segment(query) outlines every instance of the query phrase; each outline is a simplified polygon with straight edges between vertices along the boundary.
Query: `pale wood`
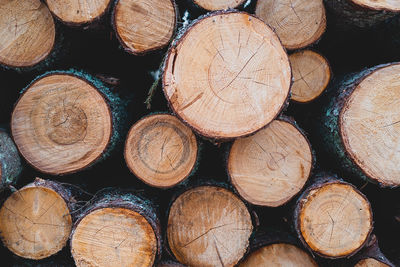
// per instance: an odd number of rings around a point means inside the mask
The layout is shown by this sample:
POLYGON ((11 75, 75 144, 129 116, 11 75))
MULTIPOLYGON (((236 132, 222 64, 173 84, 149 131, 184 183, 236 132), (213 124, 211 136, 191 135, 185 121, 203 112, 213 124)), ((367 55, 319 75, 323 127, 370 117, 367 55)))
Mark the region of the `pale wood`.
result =
POLYGON ((296 102, 305 103, 312 101, 322 94, 322 93, 327 87, 331 78, 331 69, 329 64, 325 57, 324 57, 318 53, 311 50, 304 50, 290 55, 289 59, 291 63, 294 81, 291 88, 292 94, 291 99, 296 102))
POLYGON ((30 186, 13 193, 5 202, 0 211, 0 236, 5 246, 18 256, 31 259, 40 259, 48 257, 58 252, 65 246, 70 234, 72 226, 72 219, 66 202, 57 192, 49 188, 40 186, 30 186))
POLYGON ((326 20, 325 9, 323 4, 323 0, 259 0, 256 7, 255 14, 273 28, 286 48, 292 50, 305 47, 317 41, 326 30, 326 20))
POLYGON ((311 256, 299 248, 293 245, 282 243, 278 243, 270 245, 261 248, 250 254, 238 267, 267 267, 271 266, 294 267, 316 267, 318 266, 311 256))
POLYGON ((246 13, 230 12, 226 13, 215 13, 204 18, 192 25, 176 44, 170 49, 163 78, 164 92, 175 113, 202 135, 214 139, 228 139, 250 134, 261 128, 274 119, 284 106, 290 89, 291 73, 287 55, 274 32, 262 21, 246 13))
POLYGON ((367 258, 367 259, 360 260, 354 267, 390 267, 390 266, 386 264, 376 260, 376 259, 371 258, 367 258))
POLYGON ((369 9, 380 10, 386 10, 395 12, 399 12, 400 10, 400 2, 397 0, 349 0, 353 3, 369 9))
POLYGON ((201 186, 187 191, 178 197, 171 206, 168 221, 167 234, 169 247, 177 259, 182 263, 189 266, 233 266, 241 259, 246 251, 249 244, 249 238, 252 232, 253 228, 250 215, 246 207, 242 201, 231 192, 223 188, 212 186, 201 186))
POLYGON ((399 87, 400 65, 396 64, 378 69, 371 74, 364 78, 360 84, 356 86, 353 92, 348 98, 344 105, 339 118, 340 132, 344 146, 352 159, 368 176, 387 185, 393 185, 395 186, 400 184, 400 154, 397 152, 400 146, 400 125, 399 121, 400 107, 399 103, 400 95, 399 87))
POLYGON ((343 257, 353 253, 364 245, 372 228, 372 214, 370 205, 366 198, 357 191, 353 186, 343 183, 329 183, 311 190, 301 201, 302 206, 299 213, 299 229, 304 240, 310 248, 321 255, 329 257, 343 257))
POLYGON ((100 157, 110 141, 112 127, 111 114, 108 105, 103 97, 95 87, 87 81, 72 75, 64 74, 49 74, 35 81, 24 93, 17 103, 12 114, 11 122, 12 134, 19 150, 26 160, 33 166, 43 172, 55 174, 63 174, 77 171, 87 166, 100 157))
POLYGON ((25 0, 21 1, 9 0, 0 0, 0 63, 12 67, 27 67, 35 65, 46 58, 53 49, 55 41, 55 27, 53 19, 47 7, 39 0, 25 0))
POLYGON ((126 162, 129 168, 136 176, 149 185, 159 187, 170 187, 177 184, 189 176, 195 165, 197 158, 197 143, 196 138, 192 131, 175 117, 167 114, 157 114, 148 116, 135 123, 129 131, 125 146, 124 154, 126 162))
POLYGON ((310 174, 312 166, 312 152, 308 141, 302 133, 292 124, 283 120, 274 120, 272 123, 252 136, 235 140, 229 154, 228 163, 228 172, 232 183, 243 198, 253 204, 265 206, 276 207, 281 205, 287 202, 302 189, 310 174))
POLYGON ((126 50, 134 54, 140 54, 152 50, 161 48, 167 45, 171 39, 174 33, 176 25, 176 16, 177 16, 173 0, 118 0, 114 9, 113 20, 114 28, 121 43, 126 50))
POLYGON ((71 251, 77 267, 101 266, 105 267, 124 266, 136 266, 140 267, 149 266, 153 266, 157 252, 157 242, 155 234, 152 227, 146 219, 137 212, 129 209, 128 208, 101 208, 93 211, 84 217, 79 223, 73 233, 71 239, 71 251))
POLYGON ((110 4, 112 0, 46 0, 48 6, 51 12, 63 22, 71 24, 82 24, 89 23, 103 15, 110 4))
POLYGON ((193 0, 193 2, 202 8, 207 10, 212 11, 228 9, 235 8, 242 4, 245 0, 193 0))

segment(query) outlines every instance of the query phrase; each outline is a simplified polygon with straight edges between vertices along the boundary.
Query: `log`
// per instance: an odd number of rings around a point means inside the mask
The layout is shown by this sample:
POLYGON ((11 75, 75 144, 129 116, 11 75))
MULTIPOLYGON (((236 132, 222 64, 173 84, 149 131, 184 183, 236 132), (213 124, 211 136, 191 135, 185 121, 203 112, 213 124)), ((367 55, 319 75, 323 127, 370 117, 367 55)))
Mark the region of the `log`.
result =
POLYGON ((236 8, 241 5, 246 1, 244 0, 217 0, 219 1, 211 0, 190 0, 196 5, 201 8, 205 10, 212 11, 223 10, 236 8))
POLYGON ((254 135, 248 137, 235 140, 230 150, 228 160, 228 174, 233 185, 242 197, 249 202, 256 205, 274 207, 280 206, 286 203, 296 195, 302 189, 310 175, 314 162, 312 149, 310 144, 303 132, 296 124, 293 119, 286 117, 280 117, 254 135))
POLYGON ((0 189, 6 188, 11 185, 15 185, 23 169, 18 151, 13 141, 5 130, 0 128, 0 189))
POLYGON ((77 26, 86 25, 94 22, 100 20, 104 16, 111 4, 112 0, 49 0, 45 0, 49 9, 55 17, 63 23, 72 26, 77 26))
POLYGON ((291 100, 298 103, 308 103, 313 101, 321 95, 328 86, 332 76, 332 70, 326 58, 319 53, 311 50, 304 50, 291 54, 289 58, 292 68, 293 77, 294 81, 291 88, 292 92, 291 100))
POLYGON ((71 213, 74 208, 74 199, 71 192, 58 183, 37 178, 34 182, 13 193, 5 202, 0 210, 0 237, 4 245, 15 254, 21 257, 36 260, 48 257, 57 253, 65 246, 71 232, 72 226, 72 218, 71 213))
POLYGON ((130 192, 114 191, 105 192, 105 193, 89 205, 82 211, 73 227, 70 244, 72 255, 77 266, 152 266, 158 259, 161 253, 161 236, 159 223, 155 209, 149 201, 130 192))
POLYGON ((397 62, 392 64, 381 65, 350 75, 336 81, 330 90, 336 93, 322 112, 321 122, 318 126, 324 147, 329 154, 334 156, 336 160, 349 174, 378 184, 383 187, 395 187, 400 185, 400 159, 396 153, 397 141, 399 137, 398 111, 399 109, 396 101, 398 97, 397 82, 400 71, 400 66, 397 62))
POLYGON ((178 14, 176 5, 174 0, 153 0, 149 1, 143 0, 139 1, 135 0, 116 0, 112 16, 112 24, 118 40, 126 52, 136 55, 144 54, 150 51, 161 49, 168 45, 174 35, 177 22, 177 18, 178 14))
POLYGON ((303 48, 317 42, 325 31, 326 29, 326 21, 325 8, 322 0, 298 0, 294 1, 288 0, 274 0, 268 1, 262 0, 258 0, 256 5, 255 14, 273 28, 281 40, 284 47, 290 50, 294 50, 303 48))
POLYGON ((198 156, 198 148, 196 138, 191 129, 182 123, 174 116, 167 114, 156 114, 144 117, 133 125, 129 132, 126 140, 124 154, 127 165, 133 174, 148 185, 163 188, 171 187, 181 182, 193 173, 198 156))
POLYGON ((381 251, 379 247, 378 241, 375 235, 371 235, 370 239, 368 243, 365 248, 352 258, 351 261, 355 263, 354 267, 395 267, 395 265, 389 261, 386 257, 381 251))
POLYGON ((230 191, 224 188, 217 186, 199 186, 188 190, 176 198, 171 205, 168 216, 167 235, 169 248, 178 261, 189 266, 233 266, 241 259, 246 252, 249 245, 249 239, 253 229, 251 217, 246 205, 234 194, 230 191))
POLYGON ((11 121, 12 136, 20 152, 30 165, 42 172, 57 175, 73 173, 86 168, 107 157, 118 142, 124 119, 126 115, 123 111, 125 106, 121 99, 100 81, 92 76, 82 72, 72 70, 70 71, 61 71, 49 72, 36 78, 23 92, 13 111, 11 121))
POLYGON ((291 71, 288 57, 277 36, 266 24, 259 19, 244 12, 230 11, 221 11, 206 15, 195 21, 183 31, 170 47, 166 60, 163 77, 163 87, 164 93, 174 113, 201 135, 209 139, 225 140, 248 135, 260 129, 272 121, 285 106, 289 95, 291 79, 291 71))
POLYGON ((53 18, 48 8, 39 0, 26 0, 22 1, 4 0, 0 0, 0 64, 4 67, 22 71, 33 67, 38 64, 47 60, 52 52, 55 48, 56 42, 56 29, 53 18))
POLYGON ((378 0, 380 1, 372 0, 343 0, 339 1, 335 0, 323 0, 327 9, 332 15, 331 25, 335 25, 339 29, 362 29, 374 26, 384 21, 389 18, 396 16, 396 13, 400 13, 400 4, 398 1, 378 0))
POLYGON ((294 213, 294 226, 299 238, 305 246, 309 248, 312 252, 326 258, 333 259, 347 257, 353 255, 363 248, 367 242, 373 226, 372 210, 367 198, 352 185, 339 179, 332 175, 324 174, 320 174, 315 177, 316 181, 304 191, 304 193, 297 200, 294 213))

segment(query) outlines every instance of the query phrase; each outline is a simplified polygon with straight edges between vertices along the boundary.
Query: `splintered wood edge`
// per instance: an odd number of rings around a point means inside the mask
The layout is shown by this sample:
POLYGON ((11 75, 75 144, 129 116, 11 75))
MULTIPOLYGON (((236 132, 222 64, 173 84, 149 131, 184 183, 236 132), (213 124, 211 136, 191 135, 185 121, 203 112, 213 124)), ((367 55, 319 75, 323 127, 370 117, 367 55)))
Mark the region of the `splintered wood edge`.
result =
MULTIPOLYGON (((290 97, 291 75, 291 68, 287 54, 278 37, 269 26, 264 23, 254 15, 243 12, 232 10, 234 11, 219 11, 207 14, 197 19, 176 39, 170 47, 164 63, 164 70, 162 79, 163 91, 166 98, 173 113, 200 135, 211 140, 227 141, 235 138, 248 136, 267 125, 280 114, 281 111, 285 108, 290 97), (247 27, 250 21, 250 26, 255 35, 262 36, 259 32, 255 30, 253 23, 259 23, 276 44, 268 48, 274 47, 276 53, 275 60, 281 52, 282 54, 279 58, 283 66, 280 73, 288 78, 282 77, 279 80, 285 90, 278 90, 287 92, 287 94, 283 94, 279 96, 276 94, 270 96, 270 102, 274 103, 273 109, 270 113, 266 112, 260 113, 257 117, 259 122, 252 122, 250 127, 238 130, 235 126, 236 132, 233 134, 231 128, 229 134, 221 130, 215 129, 205 129, 204 125, 199 125, 198 118, 194 118, 193 115, 187 115, 183 114, 205 100, 199 101, 205 95, 207 98, 211 90, 215 96, 214 100, 217 99, 223 99, 215 93, 212 88, 208 87, 206 89, 190 99, 185 103, 177 103, 181 97, 179 95, 175 78, 176 62, 179 55, 178 51, 189 35, 197 27, 207 21, 207 23, 215 22, 216 18, 222 19, 232 15, 238 16, 238 20, 242 19, 247 16, 246 23, 247 27), (260 117, 262 117, 262 122, 260 122, 260 117), (279 98, 279 101, 275 100, 279 98)), ((266 85, 263 83, 255 80, 255 83, 266 85)), ((249 125, 248 115, 245 125, 249 125)), ((272 76, 271 72, 269 74, 261 76, 272 76)), ((254 114, 254 107, 250 105, 253 112, 254 114)), ((271 103, 267 106, 271 109, 271 103)), ((255 58, 253 54, 250 59, 255 58)), ((243 97, 240 97, 241 101, 243 102, 243 97)), ((231 102, 222 100, 229 104, 231 102)), ((217 56, 221 52, 216 52, 217 56)), ((250 32, 248 39, 252 34, 250 32)), ((271 85, 271 88, 277 89, 271 85)), ((246 38, 238 38, 241 40, 246 38)), ((209 120, 207 125, 210 125, 209 120)))
POLYGON ((255 14, 263 20, 273 28, 274 28, 282 43, 287 49, 294 50, 306 47, 318 41, 326 29, 326 13, 323 0, 302 0, 296 1, 297 6, 293 6, 292 0, 277 0, 263 1, 259 0, 256 4, 255 14), (303 31, 311 27, 313 27, 312 31, 306 32, 303 31), (307 19, 306 25, 301 19, 307 19), (299 33, 307 36, 306 37, 302 36, 298 37, 299 33), (282 6, 280 9, 278 5, 282 6))
POLYGON ((267 266, 269 265, 280 266, 319 267, 310 255, 301 249, 294 245, 285 243, 275 243, 260 248, 248 255, 239 265, 239 267, 244 267, 267 266))
MULTIPOLYGON (((28 186, 18 191, 13 193, 5 202, 0 211, 0 236, 5 246, 15 254, 22 257, 36 260, 48 257, 58 252, 65 246, 70 234, 72 227, 72 220, 68 206, 65 200, 55 191, 47 187, 37 186, 28 186), (45 192, 49 198, 55 198, 55 200, 51 201, 48 207, 44 208, 40 207, 41 198, 38 194, 39 191, 45 192), (45 242, 38 243, 37 238, 42 238, 44 235, 50 245, 44 248, 45 242), (14 210, 21 204, 25 204, 22 214, 14 210), (33 247, 25 249, 25 247, 19 250, 19 246, 25 244, 33 247), (63 225, 53 224, 56 219, 64 223, 63 225), (51 214, 50 210, 57 208, 57 214, 53 211, 51 214), (62 234, 61 238, 55 239, 58 234, 62 234), (38 232, 40 227, 45 228, 38 232), (17 232, 16 236, 11 235, 17 232), (35 227, 39 229, 31 230, 35 227), (63 227, 60 232, 59 227, 63 227), (53 240, 56 244, 51 244, 53 240), (12 200, 14 202, 9 204, 12 200)), ((42 199, 48 200, 45 195, 42 195, 42 199)))
POLYGON ((145 0, 138 1, 128 0, 117 0, 112 13, 112 25, 119 43, 121 44, 125 51, 134 55, 142 55, 151 51, 161 49, 168 45, 172 39, 177 25, 178 15, 178 11, 174 0, 161 1, 159 0, 153 0, 149 1, 145 0), (139 40, 139 34, 142 39, 144 36, 149 39, 151 34, 160 27, 156 27, 159 26, 165 27, 169 26, 168 32, 162 32, 163 36, 157 35, 156 39, 148 40, 146 41, 153 41, 153 44, 138 44, 139 40), (157 4, 151 3, 156 1, 158 5, 168 5, 169 10, 164 7, 162 7, 163 12, 167 11, 171 12, 169 14, 161 13, 164 15, 163 19, 168 16, 168 19, 171 25, 167 25, 164 20, 161 24, 160 20, 157 26, 155 22, 161 19, 159 15, 151 13, 151 10, 156 11, 154 7, 157 4), (131 20, 120 25, 119 24, 119 19, 121 12, 130 13, 125 15, 126 18, 131 20), (136 27, 134 31, 129 27, 139 23, 144 23, 144 27, 136 27), (128 8, 121 6, 123 5, 134 4, 138 6, 134 9, 128 8), (152 20, 145 20, 145 18, 149 18, 153 14, 152 20), (140 13, 142 11, 147 12, 145 15, 140 13), (123 27, 127 27, 126 29, 122 30, 123 27), (137 31, 143 31, 140 33, 137 31))
MULTIPOLYGON (((95 12, 94 16, 88 13, 86 16, 77 15, 83 13, 84 7, 82 7, 82 0, 45 0, 52 14, 59 20, 65 24, 73 26, 78 26, 91 23, 103 16, 107 11, 111 5, 113 1, 111 0, 100 0, 103 2, 103 6, 98 8, 95 12)), ((87 11, 88 9, 89 2, 94 2, 93 0, 83 0, 83 1, 87 11)), ((96 0, 95 2, 99 3, 99 0, 96 0)))
MULTIPOLYGON (((265 128, 250 137, 236 139, 233 144, 229 153, 228 160, 228 173, 232 183, 242 197, 249 202, 255 205, 275 207, 285 204, 302 190, 311 173, 313 165, 313 155, 310 143, 302 131, 291 121, 283 117, 280 119, 274 120, 265 128), (245 184, 254 182, 256 190, 262 187, 272 187, 274 183, 280 182, 284 188, 284 192, 279 192, 280 198, 273 200, 271 197, 272 193, 267 191, 257 194, 248 190, 251 189, 245 184), (250 169, 259 171, 256 165, 261 159, 266 161, 265 165, 268 169, 268 175, 258 173, 249 171, 245 174, 240 173, 244 170, 234 166, 237 164, 244 163, 243 167, 254 167, 250 169), (291 153, 291 161, 298 161, 292 164, 292 168, 297 168, 297 163, 301 164, 296 170, 297 178, 301 181, 294 184, 291 183, 290 178, 295 177, 295 174, 289 174, 281 169, 290 165, 287 160, 291 153), (255 147, 249 149, 252 156, 256 156, 256 151, 253 149, 259 149, 261 153, 265 154, 265 158, 253 158, 245 156, 246 148, 250 147, 249 143, 254 143, 255 147), (292 131, 292 135, 284 134, 278 138, 277 130, 286 131, 292 131), (273 142, 267 145, 260 144, 260 137, 267 141, 273 142), (280 170, 280 174, 273 173, 276 170, 280 170), (286 187, 282 183, 285 183, 285 177, 287 177, 286 187), (297 140, 296 144, 291 143, 293 140, 297 140), (289 192, 289 186, 294 187, 289 192), (255 181, 257 178, 263 181, 255 181), (290 143, 292 147, 288 149, 290 143), (292 146, 297 146, 295 150, 292 146), (275 139, 275 145, 272 144, 275 139), (299 161, 298 157, 302 158, 299 161)), ((277 189, 282 189, 276 183, 277 189)))
POLYGON ((350 2, 352 2, 357 5, 358 5, 367 9, 377 10, 395 12, 400 12, 400 2, 399 2, 395 0, 350 0, 350 2))
POLYGON ((129 131, 125 144, 124 155, 127 165, 131 172, 145 183, 149 185, 164 188, 172 187, 187 178, 193 170, 197 161, 198 151, 197 141, 195 136, 191 130, 174 116, 167 114, 157 114, 144 117, 133 125, 129 131), (150 158, 146 160, 145 155, 140 155, 140 147, 145 148, 146 155, 150 158), (156 129, 161 130, 161 137, 153 135, 156 129), (177 152, 172 148, 177 146, 180 148, 177 152), (148 150, 150 145, 154 150, 153 152, 148 150), (170 152, 174 152, 171 161, 170 152), (146 138, 150 133, 150 139, 146 138), (172 142, 172 146, 166 146, 172 142), (157 161, 154 167, 151 165, 157 161), (164 164, 160 165, 163 160, 164 164))
POLYGON ((1 9, 0 18, 0 25, 3 27, 8 27, 10 31, 2 31, 0 37, 0 45, 2 48, 0 51, 0 63, 11 68, 20 67, 32 67, 47 58, 54 49, 56 36, 56 31, 54 21, 49 10, 46 5, 39 0, 32 0, 16 1, 0 0, 1 9), (26 5, 26 10, 21 14, 22 10, 13 10, 21 7, 21 3, 26 5), (10 43, 16 43, 17 45, 10 45, 10 43), (10 25, 15 22, 15 27, 10 25), (39 53, 34 50, 40 50, 39 53), (39 7, 31 7, 37 5, 39 7), (36 17, 31 17, 36 14, 36 17), (4 4, 5 1, 9 3, 4 4), (12 5, 11 8, 7 6, 12 5), (1 24, 7 24, 5 26, 1 24))
MULTIPOLYGON (((100 158, 110 143, 113 127, 111 110, 103 94, 88 80, 73 74, 61 72, 53 72, 40 77, 32 82, 19 98, 12 113, 11 120, 11 130, 12 136, 20 153, 32 167, 44 173, 56 175, 63 175, 76 172, 86 168, 100 158), (53 110, 48 111, 53 115, 53 122, 57 121, 57 110, 61 107, 65 108, 66 98, 58 104, 49 105, 49 100, 59 101, 63 97, 67 97, 66 92, 71 93, 75 90, 81 90, 83 87, 73 87, 74 90, 70 89, 72 83, 77 83, 84 84, 87 95, 90 94, 90 98, 85 99, 90 103, 77 108, 83 94, 78 94, 70 99, 73 110, 75 127, 78 131, 76 135, 66 134, 61 131, 58 135, 56 129, 49 133, 42 124, 41 127, 31 128, 32 119, 35 113, 41 114, 41 109, 51 107, 53 110), (33 147, 32 142, 37 143, 39 141, 34 131, 47 131, 39 137, 48 136, 42 145, 46 145, 50 150, 58 146, 57 155, 47 155, 50 160, 36 159, 37 155, 44 152, 44 146, 39 146, 32 150, 33 147), (77 147, 81 149, 84 145, 89 147, 91 151, 81 151, 81 159, 75 159, 70 162, 63 162, 62 165, 56 165, 60 162, 54 160, 56 156, 60 157, 61 153, 68 153, 67 148, 70 150, 77 147), (103 139, 100 144, 95 145, 84 142, 91 132, 91 140, 96 138, 95 129, 87 130, 88 127, 95 128, 100 126, 104 128, 103 139), (45 87, 47 79, 56 79, 54 83, 50 83, 50 89, 45 88, 47 94, 41 94, 41 97, 36 98, 35 106, 30 102, 34 96, 41 87, 45 87), (94 113, 93 102, 98 103, 98 108, 97 112, 104 112, 105 116, 101 117, 94 113), (46 166, 51 162, 52 166, 56 162, 55 168, 46 166), (59 84, 66 84, 66 88, 61 88, 59 84), (101 118, 105 118, 100 124, 97 120, 101 118), (71 84, 61 80, 67 78, 71 84), (30 95, 28 100, 23 100, 27 95, 30 95), (27 114, 24 109, 31 109, 27 114), (49 92, 53 92, 53 99, 49 92), (22 126, 25 122, 29 126, 22 126), (21 104, 22 101, 29 103, 21 104), (60 93, 63 89, 65 93, 60 93), (62 146, 62 150, 58 149, 62 146), (90 121, 89 114, 92 120, 90 121), (79 123, 83 121, 82 125, 79 123)), ((73 156, 78 155, 75 150, 73 156)), ((39 120, 36 124, 43 123, 39 120)), ((61 126, 57 122, 56 127, 61 126)), ((65 123, 60 120, 61 125, 65 123)), ((61 159, 65 160, 67 158, 63 157, 61 159)))
POLYGON ((291 88, 292 92, 291 100, 300 103, 308 103, 319 97, 327 87, 331 79, 332 71, 327 59, 319 53, 312 50, 304 50, 292 54, 288 57, 291 63, 293 76, 294 81, 291 88), (308 76, 311 79, 307 79, 308 76))
POLYGON ((399 166, 400 158, 394 159, 397 144, 400 136, 396 130, 400 125, 398 122, 399 105, 395 104, 398 97, 398 78, 400 74, 400 63, 393 63, 378 68, 361 78, 359 82, 354 85, 353 89, 346 99, 339 115, 339 131, 342 143, 348 156, 359 168, 367 177, 377 182, 382 186, 387 187, 396 187, 400 185, 400 170, 399 166), (363 105, 358 104, 362 99, 363 105))
POLYGON ((244 0, 216 0, 218 1, 212 0, 192 0, 195 4, 204 9, 209 11, 213 11, 229 9, 235 8, 244 3, 246 1, 244 0))
POLYGON ((130 266, 133 264, 140 266, 153 266, 156 258, 158 247, 157 236, 152 226, 146 217, 135 211, 130 209, 119 207, 102 207, 93 210, 76 223, 73 231, 71 235, 71 252, 77 266, 109 266, 110 263, 115 264, 119 263, 118 266, 130 266))
MULTIPOLYGON (((295 221, 297 231, 302 242, 312 250, 316 254, 325 258, 334 259, 352 256, 365 246, 373 228, 373 218, 371 205, 366 197, 352 185, 348 183, 335 180, 336 181, 326 182, 316 186, 312 186, 305 191, 298 201, 295 213, 296 220, 295 221), (348 199, 348 197, 351 193, 355 194, 353 196, 358 198, 359 204, 363 205, 365 209, 357 207, 353 212, 358 212, 359 214, 362 209, 366 218, 359 219, 360 223, 365 223, 364 219, 367 220, 368 226, 364 225, 359 226, 366 226, 367 230, 360 233, 359 240, 355 240, 356 244, 351 244, 351 248, 342 249, 335 253, 330 252, 318 245, 312 243, 312 235, 315 231, 309 226, 304 225, 312 222, 310 217, 305 218, 305 214, 306 210, 310 205, 318 196, 321 192, 323 194, 330 191, 331 187, 346 187, 348 189, 343 201, 340 204, 342 209, 341 213, 343 213, 343 209, 350 206, 345 206, 343 202, 348 199), (311 231, 311 235, 306 235, 308 230, 311 231)), ((327 212, 325 216, 317 216, 318 219, 324 219, 328 222, 318 223, 319 226, 328 224, 333 225, 329 228, 332 235, 334 227, 334 221, 331 214, 327 212)), ((346 229, 340 228, 347 235, 353 231, 348 231, 349 223, 346 229)), ((323 211, 319 208, 315 211, 320 213, 323 211)), ((354 238, 346 241, 350 242, 354 241, 354 238)), ((333 208, 332 200, 329 207, 333 208)), ((344 241, 342 237, 338 241, 344 241)), ((329 232, 325 228, 325 232, 321 233, 329 232)), ((348 217, 343 219, 349 219, 348 217)), ((331 234, 330 240, 331 240, 332 236, 331 234)), ((340 196, 336 194, 335 196, 340 196)), ((330 241, 329 246, 331 245, 330 241)))
POLYGON ((223 266, 233 266, 241 259, 247 250, 249 245, 249 239, 253 230, 252 220, 249 212, 243 201, 232 192, 222 187, 212 186, 207 185, 193 188, 188 190, 176 198, 170 207, 168 216, 167 237, 169 248, 178 261, 186 265, 192 266, 215 266, 220 264, 223 266), (222 241, 216 237, 221 237, 227 239, 222 241), (208 228, 205 224, 210 224, 208 230, 201 230, 208 228), (225 245, 229 245, 230 249, 228 251, 225 245), (224 204, 223 199, 228 202, 224 204), (231 220, 224 223, 226 219, 231 220), (234 209, 229 207, 234 205, 234 209), (208 238, 208 234, 213 235, 208 238), (226 228, 225 232, 222 228, 226 228))
POLYGON ((367 258, 359 261, 354 267, 390 267, 390 266, 377 260, 373 258, 367 258))

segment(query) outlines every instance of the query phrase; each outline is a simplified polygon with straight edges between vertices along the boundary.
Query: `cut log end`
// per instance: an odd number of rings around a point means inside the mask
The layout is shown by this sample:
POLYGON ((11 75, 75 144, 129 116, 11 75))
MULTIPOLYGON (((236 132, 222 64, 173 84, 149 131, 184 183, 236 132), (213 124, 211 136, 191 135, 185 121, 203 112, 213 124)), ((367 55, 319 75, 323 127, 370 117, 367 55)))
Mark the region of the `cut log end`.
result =
POLYGON ((85 168, 99 158, 109 143, 112 130, 112 117, 109 107, 101 93, 88 81, 73 75, 59 73, 61 74, 49 74, 40 78, 30 85, 18 101, 12 114, 11 125, 13 137, 21 153, 32 166, 43 172, 54 174, 61 174, 70 173, 85 168))
POLYGON ((125 149, 125 159, 130 170, 139 178, 149 185, 159 187, 170 187, 177 184, 189 176, 195 165, 197 158, 197 143, 196 138, 192 131, 175 117, 167 114, 159 114, 145 117, 134 125, 129 132, 126 142, 125 149))
POLYGON ((129 209, 121 208, 102 208, 93 211, 84 217, 77 225, 72 235, 71 242, 71 251, 74 259, 77 266, 135 266, 153 266, 157 252, 157 243, 156 236, 152 227, 145 217, 136 212, 129 209))
POLYGON ((400 186, 400 156, 396 149, 400 140, 400 124, 399 122, 400 106, 396 100, 400 98, 399 84, 400 65, 396 64, 377 69, 372 73, 364 78, 355 88, 351 95, 347 98, 339 117, 340 132, 344 146, 350 157, 361 169, 369 177, 385 186, 400 186))
POLYGON ((222 10, 235 8, 242 4, 245 0, 197 0, 193 0, 194 3, 204 9, 210 11, 222 10))
POLYGON ((115 7, 113 17, 113 24, 119 40, 122 46, 129 52, 133 54, 139 54, 165 47, 169 43, 174 33, 176 25, 176 11, 174 2, 170 0, 165 1, 161 0, 142 0, 138 1, 134 0, 118 0, 115 7))
POLYGON ((319 39, 326 30, 326 21, 325 8, 323 4, 323 0, 273 0, 269 1, 257 1, 257 4, 255 14, 263 20, 275 30, 281 40, 283 45, 288 49, 293 50, 303 48, 319 40, 319 39))
POLYGON ((232 183, 238 191, 241 196, 252 204, 275 207, 285 204, 288 201, 301 190, 309 177, 311 171, 313 158, 311 148, 309 143, 305 137, 293 124, 283 120, 275 120, 269 125, 252 136, 236 140, 231 149, 228 160, 228 171, 232 183))
POLYGON ((169 214, 167 232, 169 247, 177 259, 182 263, 189 266, 233 266, 241 259, 246 251, 249 244, 249 239, 253 229, 251 218, 249 213, 243 202, 231 192, 223 188, 212 186, 202 186, 187 191, 178 197, 172 205, 169 214))
POLYGON ((350 0, 350 2, 352 2, 357 5, 361 6, 368 9, 377 10, 383 10, 395 12, 399 12, 400 10, 400 3, 399 1, 387 0, 350 0))
POLYGON ((361 260, 353 267, 390 267, 390 266, 377 260, 373 258, 367 258, 362 260, 361 260))
POLYGON ((372 229, 372 213, 370 205, 366 198, 352 186, 348 184, 339 182, 328 183, 316 188, 312 188, 300 202, 300 207, 299 214, 297 219, 298 229, 305 243, 315 252, 325 257, 335 258, 344 257, 352 254, 359 250, 365 243, 372 229))
POLYGON ((89 23, 102 16, 106 11, 112 0, 50 0, 46 0, 48 6, 51 12, 59 19, 63 22, 67 24, 85 24, 89 23))
POLYGON ((72 221, 67 204, 63 198, 55 191, 46 187, 36 186, 24 188, 12 194, 5 202, 0 211, 0 236, 5 246, 18 256, 31 259, 40 259, 48 257, 58 252, 65 246, 70 234, 72 226, 72 221))
POLYGON ((212 139, 229 139, 250 134, 266 125, 276 117, 286 103, 289 91, 291 78, 291 71, 288 57, 277 36, 266 24, 257 18, 245 13, 235 12, 220 12, 209 15, 193 24, 169 52, 163 79, 164 93, 175 113, 202 135, 212 139))
POLYGON ((327 60, 320 54, 311 50, 305 50, 293 54, 288 57, 291 63, 294 80, 292 87, 292 100, 301 103, 306 103, 312 101, 321 95, 322 93, 327 87, 331 78, 331 69, 327 60))
POLYGON ((296 246, 284 243, 278 243, 266 246, 259 249, 250 254, 238 267, 268 266, 282 266, 305 267, 316 267, 318 266, 311 256, 296 246))
POLYGON ((52 17, 47 7, 39 0, 26 0, 22 1, 4 0, 0 0, 0 63, 10 67, 30 67, 45 59, 49 55, 53 49, 55 41, 55 25, 52 17))

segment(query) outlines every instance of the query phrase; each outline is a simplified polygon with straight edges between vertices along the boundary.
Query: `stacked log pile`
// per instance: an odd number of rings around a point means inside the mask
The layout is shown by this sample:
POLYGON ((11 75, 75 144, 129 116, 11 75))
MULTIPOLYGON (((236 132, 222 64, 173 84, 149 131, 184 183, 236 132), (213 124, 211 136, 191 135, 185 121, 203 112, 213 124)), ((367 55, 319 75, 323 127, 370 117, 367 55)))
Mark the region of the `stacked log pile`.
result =
POLYGON ((162 267, 201 266, 400 266, 400 118, 400 56, 396 50, 400 28, 400 5, 397 1, 381 0, 107 0, 0 0, 0 73, 3 83, 0 99, 0 253, 7 266, 155 266, 162 267))

